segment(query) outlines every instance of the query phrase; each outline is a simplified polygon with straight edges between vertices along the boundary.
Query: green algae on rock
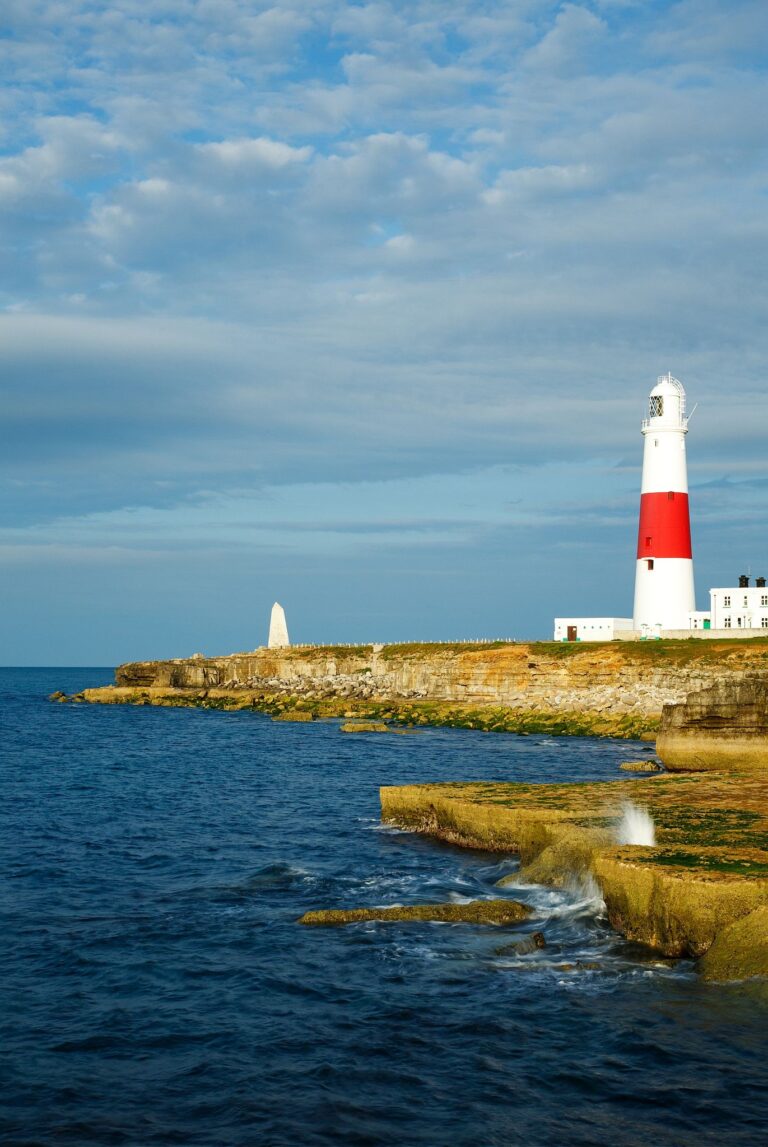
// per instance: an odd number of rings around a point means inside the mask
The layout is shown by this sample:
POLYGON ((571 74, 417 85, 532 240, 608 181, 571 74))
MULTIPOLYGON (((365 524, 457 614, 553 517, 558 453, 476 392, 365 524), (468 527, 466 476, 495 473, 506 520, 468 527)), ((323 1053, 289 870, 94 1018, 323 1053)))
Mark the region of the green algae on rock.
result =
POLYGON ((378 733, 389 731, 389 727, 384 721, 362 720, 353 720, 346 722, 340 726, 340 731, 344 733, 365 733, 369 732, 378 733))
POLYGON ((451 727, 520 735, 543 734, 554 736, 608 736, 620 738, 642 737, 644 733, 653 740, 656 719, 640 715, 538 710, 534 711, 484 705, 458 705, 448 702, 383 698, 364 700, 340 696, 309 697, 255 688, 228 689, 216 687, 200 689, 153 686, 138 687, 118 685, 86 689, 83 694, 60 699, 71 701, 87 701, 94 704, 122 704, 215 709, 223 711, 252 710, 274 716, 299 712, 311 713, 315 718, 346 718, 358 721, 390 721, 396 725, 410 727, 451 727))
POLYGON ((768 669, 768 637, 757 636, 746 640, 675 640, 607 643, 499 642, 300 647, 235 654, 126 664, 116 670, 116 687, 85 691, 88 702, 193 706, 226 710, 249 709, 273 714, 303 706, 319 717, 352 717, 419 726, 446 726, 516 734, 607 736, 653 740, 664 704, 682 701, 690 689, 768 669))
POLYGON ((354 923, 369 921, 394 922, 429 922, 468 923, 486 925, 507 925, 521 922, 533 913, 530 907, 517 901, 506 899, 493 899, 456 903, 368 908, 319 910, 306 912, 297 923, 310 926, 343 926, 354 923))
POLYGON ((631 781, 551 785, 476 782, 381 788, 382 819, 464 846, 519 854, 521 870, 499 882, 502 887, 521 880, 564 885, 576 878, 593 879, 602 894, 610 923, 626 937, 649 945, 668 957, 702 957, 725 928, 768 903, 768 777, 749 772, 739 777, 711 774, 696 776, 663 774, 631 781), (617 826, 627 800, 647 810, 655 823, 657 846, 617 845, 617 826))

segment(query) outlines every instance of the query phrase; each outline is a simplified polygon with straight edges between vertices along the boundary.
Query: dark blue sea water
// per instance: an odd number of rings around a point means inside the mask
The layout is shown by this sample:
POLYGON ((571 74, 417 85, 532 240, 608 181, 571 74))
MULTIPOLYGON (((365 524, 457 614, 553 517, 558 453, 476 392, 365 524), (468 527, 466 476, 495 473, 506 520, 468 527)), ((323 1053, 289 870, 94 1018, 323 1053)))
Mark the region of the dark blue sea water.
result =
POLYGON ((108 670, 0 670, 2 945, 0 969, 0 1141, 5 1144, 408 1145, 751 1145, 766 1142, 768 999, 764 984, 712 988, 698 983, 685 961, 673 967, 612 935, 590 890, 509 889, 536 906, 538 917, 522 930, 543 929, 549 946, 529 956, 503 950, 520 932, 460 925, 360 925, 340 930, 299 928, 295 919, 307 909, 498 895, 493 883, 515 863, 379 827, 377 788, 382 783, 482 778, 536 781, 616 777, 617 762, 644 747, 615 742, 431 730, 409 736, 341 735, 336 723, 276 724, 258 714, 49 704, 46 694, 110 681, 108 670))

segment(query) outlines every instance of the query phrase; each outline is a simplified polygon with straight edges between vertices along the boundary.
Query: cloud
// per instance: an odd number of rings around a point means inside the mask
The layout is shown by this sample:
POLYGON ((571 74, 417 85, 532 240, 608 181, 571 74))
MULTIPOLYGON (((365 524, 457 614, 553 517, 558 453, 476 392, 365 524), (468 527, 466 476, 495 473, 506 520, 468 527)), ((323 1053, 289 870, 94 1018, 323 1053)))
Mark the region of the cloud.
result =
POLYGON ((254 139, 244 138, 196 145, 204 157, 227 168, 231 168, 240 172, 254 168, 282 169, 290 164, 305 162, 312 156, 312 148, 307 146, 299 148, 293 147, 283 142, 261 137, 254 139))
POLYGON ((564 4, 557 13, 553 26, 545 34, 525 55, 522 62, 524 66, 533 70, 554 73, 563 71, 584 70, 592 60, 595 49, 608 30, 606 22, 585 7, 573 4, 564 4))
MULTIPOLYGON (((0 92, 0 390, 0 519, 8 530, 35 531, 65 547, 64 528, 102 514, 96 548, 121 534, 131 515, 157 514, 169 570, 189 520, 201 535, 213 504, 253 508, 266 491, 289 489, 306 502, 315 484, 329 503, 300 521, 325 523, 320 550, 331 564, 334 546, 365 560, 366 547, 404 555, 416 534, 424 570, 430 544, 466 571, 469 549, 488 555, 511 544, 509 530, 532 531, 550 556, 573 551, 580 521, 595 544, 632 516, 641 406, 657 372, 672 368, 700 406, 691 430, 691 474, 698 483, 726 473, 759 482, 765 475, 767 332, 762 279, 766 256, 764 82, 748 34, 763 18, 751 0, 644 4, 481 0, 349 3, 330 0, 115 1, 103 12, 87 0, 9 0, 1 13, 4 86, 0 92), (500 523, 461 509, 459 488, 490 472, 487 499, 522 497, 526 514, 500 523), (367 531, 362 507, 373 482, 384 484, 391 503, 367 531), (454 522, 440 520, 438 493, 416 513, 416 493, 437 474, 454 522), (563 488, 533 503, 526 495, 558 467, 563 488), (344 484, 359 492, 346 517, 344 484), (509 466, 526 489, 509 490, 509 466)), ((719 489, 718 532, 727 547, 728 517, 743 530, 744 486, 719 489)), ((315 532, 296 520, 270 551, 317 556, 315 532)), ((251 547, 245 515, 226 544, 251 547)), ((750 513, 760 523, 762 487, 754 485, 750 513)), ((154 550, 134 541, 148 563, 154 550)))

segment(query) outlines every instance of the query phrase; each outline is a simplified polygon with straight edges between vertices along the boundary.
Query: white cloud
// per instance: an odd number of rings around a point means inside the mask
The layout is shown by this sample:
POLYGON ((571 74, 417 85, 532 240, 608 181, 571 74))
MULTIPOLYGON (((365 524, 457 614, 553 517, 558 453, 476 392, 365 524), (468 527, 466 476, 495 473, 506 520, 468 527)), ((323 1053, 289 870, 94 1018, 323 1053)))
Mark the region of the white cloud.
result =
POLYGON ((293 147, 283 142, 267 138, 250 139, 244 138, 196 145, 200 152, 210 159, 232 167, 245 168, 252 166, 263 166, 274 169, 280 169, 292 164, 306 162, 311 156, 313 151, 312 147, 293 147))
POLYGON ((523 62, 526 67, 539 71, 584 70, 591 60, 594 50, 607 31, 607 23, 587 8, 573 4, 564 4, 557 14, 552 28, 526 53, 523 62))

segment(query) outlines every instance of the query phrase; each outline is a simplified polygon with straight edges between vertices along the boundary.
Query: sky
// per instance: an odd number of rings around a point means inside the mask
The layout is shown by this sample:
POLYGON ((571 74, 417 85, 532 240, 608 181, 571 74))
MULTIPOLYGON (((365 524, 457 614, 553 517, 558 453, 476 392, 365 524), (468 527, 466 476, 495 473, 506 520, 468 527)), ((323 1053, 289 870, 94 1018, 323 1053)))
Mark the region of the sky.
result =
POLYGON ((767 190, 768 7, 763 0, 372 0, 2 0, 0 27, 0 665, 109 665, 124 661, 254 649, 266 641, 271 602, 281 601, 296 643, 550 637, 554 615, 631 616, 644 407, 657 375, 670 371, 684 383, 693 408, 688 450, 698 607, 743 572, 768 574, 767 190))

